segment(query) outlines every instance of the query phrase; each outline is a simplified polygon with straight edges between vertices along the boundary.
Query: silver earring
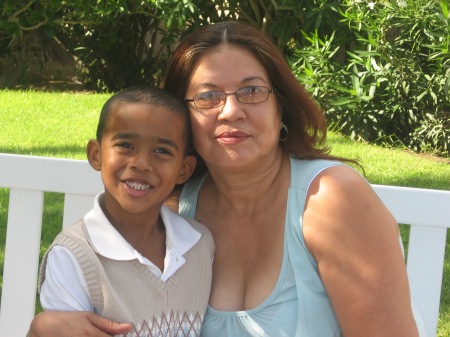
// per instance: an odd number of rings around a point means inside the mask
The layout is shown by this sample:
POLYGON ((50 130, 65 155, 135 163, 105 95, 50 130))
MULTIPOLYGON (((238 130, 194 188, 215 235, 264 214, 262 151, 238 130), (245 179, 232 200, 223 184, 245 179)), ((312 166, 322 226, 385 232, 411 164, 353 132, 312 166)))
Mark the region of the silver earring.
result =
POLYGON ((288 132, 289 132, 287 127, 282 121, 282 127, 280 133, 280 137, 279 141, 283 142, 287 140, 288 138, 288 132), (285 133, 284 137, 281 136, 281 132, 282 134, 284 129, 284 135, 285 133))

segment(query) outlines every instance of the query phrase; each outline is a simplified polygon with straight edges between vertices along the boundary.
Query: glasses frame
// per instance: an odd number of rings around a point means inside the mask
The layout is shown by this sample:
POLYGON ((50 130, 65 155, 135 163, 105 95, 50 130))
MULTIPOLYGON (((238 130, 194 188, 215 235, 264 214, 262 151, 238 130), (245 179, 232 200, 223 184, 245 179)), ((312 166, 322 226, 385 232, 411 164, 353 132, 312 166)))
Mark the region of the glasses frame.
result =
POLYGON ((237 91, 231 93, 227 93, 223 91, 208 91, 196 94, 191 99, 185 98, 183 101, 187 103, 192 102, 196 108, 204 110, 213 109, 220 107, 225 105, 227 100, 228 96, 235 95, 236 95, 236 97, 237 101, 243 104, 258 104, 267 101, 271 93, 275 93, 278 91, 275 89, 270 89, 266 87, 262 86, 248 86, 237 90, 237 91), (199 97, 198 96, 209 92, 222 93, 226 96, 225 97, 223 103, 215 106, 213 107, 198 107, 196 103, 196 97, 199 97), (238 94, 241 91, 252 87, 257 88, 263 88, 267 90, 267 97, 263 100, 259 102, 244 102, 240 101, 238 94))

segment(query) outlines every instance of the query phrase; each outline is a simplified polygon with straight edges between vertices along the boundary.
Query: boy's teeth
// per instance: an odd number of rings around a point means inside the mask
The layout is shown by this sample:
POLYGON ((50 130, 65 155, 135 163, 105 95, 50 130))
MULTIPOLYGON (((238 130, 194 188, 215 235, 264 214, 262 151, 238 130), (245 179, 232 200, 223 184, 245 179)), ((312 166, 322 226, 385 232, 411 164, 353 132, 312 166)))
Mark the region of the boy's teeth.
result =
POLYGON ((141 191, 150 187, 149 186, 148 184, 141 184, 134 182, 129 182, 127 181, 126 183, 128 187, 129 187, 136 190, 141 191))

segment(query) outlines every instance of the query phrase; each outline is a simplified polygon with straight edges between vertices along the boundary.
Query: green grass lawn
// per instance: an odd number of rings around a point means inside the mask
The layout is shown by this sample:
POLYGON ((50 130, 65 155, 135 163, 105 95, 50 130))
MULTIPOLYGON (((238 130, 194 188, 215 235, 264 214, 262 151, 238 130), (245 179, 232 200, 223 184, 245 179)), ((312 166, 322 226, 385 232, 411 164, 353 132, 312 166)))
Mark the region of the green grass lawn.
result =
MULTIPOLYGON (((95 137, 95 131, 100 109, 110 94, 67 93, 51 93, 28 91, 0 91, 0 119, 1 123, 0 142, 0 152, 53 157, 81 159, 85 159, 85 147, 88 140, 95 137)), ((450 163, 448 159, 445 160, 394 149, 385 149, 367 144, 354 142, 336 133, 330 133, 327 139, 333 154, 356 159, 363 165, 367 178, 371 183, 391 185, 450 190, 450 163)), ((41 254, 45 251, 61 228, 63 199, 61 194, 47 193, 45 197, 45 205, 41 249, 41 254)), ((450 336, 450 238, 448 238, 446 253, 438 335, 439 337, 450 336)), ((8 191, 0 188, 0 287, 2 278, 8 198, 8 191)), ((403 238, 407 246, 408 226, 401 226, 403 238)))
POLYGON ((110 95, 106 94, 64 93, 52 93, 25 91, 0 91, 0 112, 2 124, 2 131, 0 135, 0 152, 14 153, 65 158, 84 158, 84 150, 87 140, 95 137, 95 131, 100 110, 104 102, 110 95))

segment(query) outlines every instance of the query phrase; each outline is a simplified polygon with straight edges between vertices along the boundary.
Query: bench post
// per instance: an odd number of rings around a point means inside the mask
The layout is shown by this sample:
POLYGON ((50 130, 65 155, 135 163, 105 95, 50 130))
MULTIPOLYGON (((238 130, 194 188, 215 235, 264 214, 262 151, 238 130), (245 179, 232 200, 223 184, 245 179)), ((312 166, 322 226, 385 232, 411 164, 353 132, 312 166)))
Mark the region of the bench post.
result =
POLYGON ((431 227, 411 226, 408 248, 407 264, 407 268, 411 294, 415 306, 419 312, 425 328, 426 336, 431 337, 436 336, 438 323, 444 261, 447 229, 444 227, 431 227))
POLYGON ((28 331, 30 323, 34 316, 35 312, 36 289, 39 258, 41 230, 44 197, 44 193, 39 191, 30 191, 11 189, 10 193, 7 228, 7 239, 5 247, 5 261, 3 273, 1 308, 15 308, 15 310, 0 310, 0 337, 24 337, 28 331))

